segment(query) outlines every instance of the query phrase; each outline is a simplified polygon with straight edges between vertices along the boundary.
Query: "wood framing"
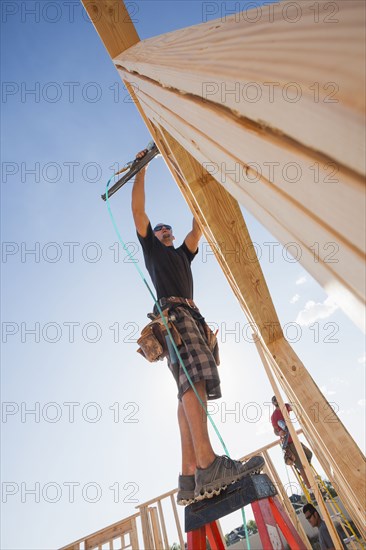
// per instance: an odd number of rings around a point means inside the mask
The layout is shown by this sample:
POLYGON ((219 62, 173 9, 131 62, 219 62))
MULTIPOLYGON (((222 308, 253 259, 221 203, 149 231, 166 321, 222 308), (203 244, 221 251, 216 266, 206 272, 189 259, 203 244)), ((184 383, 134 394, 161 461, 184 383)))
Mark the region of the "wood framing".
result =
MULTIPOLYGON (((241 203, 245 205, 284 245, 290 261, 291 254, 313 273, 328 291, 338 297, 343 307, 359 326, 363 326, 364 312, 364 239, 363 201, 364 187, 361 177, 352 177, 348 170, 339 168, 337 178, 332 185, 316 185, 309 182, 310 173, 309 168, 317 163, 322 166, 319 155, 299 153, 294 145, 290 145, 284 150, 282 140, 273 135, 267 136, 263 130, 246 127, 229 113, 220 111, 215 107, 205 105, 176 92, 164 89, 146 79, 122 71, 122 77, 133 86, 140 105, 150 120, 166 129, 201 165, 202 169, 211 175, 241 203), (281 173, 284 166, 293 167, 299 180, 295 183, 283 180, 281 173), (271 171, 272 179, 264 176, 259 164, 271 171), (322 216, 325 208, 327 212, 327 220, 322 216), (355 213, 354 222, 350 224, 350 219, 355 213), (349 270, 349 265, 354 265, 354 270, 349 270), (303 206, 310 201, 309 208, 303 206)), ((326 170, 320 169, 323 182, 327 176, 326 170)))
POLYGON ((113 547, 113 541, 120 539, 120 542, 122 550, 126 547, 123 541, 125 536, 128 535, 131 543, 127 546, 132 550, 138 550, 140 546, 138 539, 136 520, 139 516, 139 514, 135 514, 128 517, 107 527, 65 546, 61 550, 80 550, 82 545, 83 550, 94 550, 97 548, 102 548, 102 546, 109 543, 109 547, 113 547))
POLYGON ((204 102, 214 103, 264 127, 278 132, 281 136, 290 137, 299 145, 319 152, 358 173, 365 174, 363 115, 365 114, 364 73, 365 4, 359 0, 336 1, 330 6, 327 0, 317 1, 318 15, 313 12, 317 8, 311 0, 302 0, 301 4, 291 8, 295 14, 280 6, 263 6, 258 16, 258 10, 252 10, 251 14, 235 14, 142 41, 132 50, 115 58, 115 63, 133 72, 143 75, 165 87, 188 93, 204 102))
MULTIPOLYGON (((365 211, 364 207, 365 137, 363 128, 365 111, 364 60, 363 56, 365 5, 360 1, 336 2, 338 18, 332 24, 325 15, 314 25, 314 2, 307 0, 301 3, 301 17, 296 23, 296 34, 290 31, 289 22, 275 10, 272 22, 249 23, 248 18, 233 16, 174 32, 144 41, 116 57, 114 61, 123 78, 132 83, 147 116, 168 130, 240 203, 244 204, 331 294, 358 326, 364 328, 365 278, 365 211), (241 93, 249 85, 259 90, 260 100, 252 102, 241 93), (290 82, 302 97, 292 99, 283 91, 290 89, 290 82), (333 85, 338 91, 330 102, 329 90, 333 85), (316 52, 316 63, 310 63, 316 52), (342 63, 345 55, 350 62, 342 63), (276 49, 270 46, 275 39, 276 49), (270 95, 271 82, 274 88, 270 95)), ((326 10, 327 3, 321 0, 318 4, 326 10)))
POLYGON ((110 0, 81 0, 84 7, 89 17, 100 37, 109 55, 112 59, 133 45, 140 41, 138 34, 130 17, 125 5, 122 1, 110 0))
MULTIPOLYGON (((358 526, 362 528, 365 514, 365 463, 363 455, 335 413, 329 424, 330 405, 283 335, 277 315, 237 201, 246 206, 285 247, 291 243, 296 257, 338 302, 347 314, 361 327, 364 319, 365 288, 364 284, 365 234, 364 187, 365 161, 364 120, 365 108, 364 71, 365 3, 354 0, 333 2, 305 0, 301 2, 301 15, 291 27, 288 12, 274 11, 272 20, 252 23, 242 15, 207 23, 140 42, 128 22, 114 22, 110 11, 116 0, 102 0, 102 13, 95 25, 122 78, 128 85, 137 106, 189 206, 205 233, 233 291, 260 340, 261 348, 276 378, 291 402, 298 404, 299 419, 305 434, 329 478, 336 483, 338 492, 358 526), (259 91, 260 101, 241 100, 251 89, 259 91), (329 3, 337 7, 336 15, 325 12, 329 3), (295 102, 293 95, 300 87, 301 97, 295 102), (321 12, 313 13, 317 4, 321 12), (314 404, 318 414, 314 419, 314 404)), ((146 509, 144 523, 150 522, 146 509)))

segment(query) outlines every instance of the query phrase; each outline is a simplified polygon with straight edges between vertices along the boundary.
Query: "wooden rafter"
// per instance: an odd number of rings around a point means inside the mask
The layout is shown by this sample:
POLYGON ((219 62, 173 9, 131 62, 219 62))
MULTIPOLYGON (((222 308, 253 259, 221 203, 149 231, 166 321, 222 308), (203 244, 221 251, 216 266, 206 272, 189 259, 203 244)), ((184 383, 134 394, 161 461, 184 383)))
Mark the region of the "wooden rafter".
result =
MULTIPOLYGON (((326 289, 337 295, 343 308, 360 327, 364 323, 365 279, 364 263, 365 257, 365 246, 363 209, 364 185, 360 176, 354 176, 346 169, 338 168, 337 183, 317 185, 309 181, 310 173, 309 167, 322 166, 319 155, 300 153, 294 144, 287 143, 286 149, 281 138, 234 117, 231 113, 162 87, 144 78, 121 71, 122 78, 133 85, 137 97, 142 108, 151 121, 163 127, 216 179, 241 203, 245 205, 287 248, 326 289), (292 166, 299 178, 296 183, 283 180, 279 166, 292 166), (262 164, 272 175, 272 179, 260 174, 256 168, 262 164), (350 270, 348 265, 353 265, 354 269, 350 270)), ((330 174, 320 168, 320 177, 323 182, 330 174)))
POLYGON ((363 114, 365 114, 364 48, 365 38, 365 6, 362 0, 333 1, 337 14, 331 17, 327 0, 317 2, 320 14, 316 22, 313 0, 302 0, 298 20, 291 24, 281 8, 272 7, 274 14, 272 21, 262 7, 262 17, 254 24, 249 22, 250 17, 244 17, 237 14, 162 35, 140 42, 134 49, 117 56, 114 61, 129 71, 144 75, 161 85, 225 107, 234 113, 289 137, 302 146, 317 151, 360 174, 365 174, 363 114))
POLYGON ((328 1, 318 2, 323 16, 314 24, 314 2, 305 0, 301 4, 301 19, 295 23, 296 35, 280 10, 275 10, 271 22, 248 23, 249 18, 231 16, 222 21, 210 22, 143 41, 115 58, 115 64, 122 69, 122 77, 132 82, 144 107, 200 162, 211 166, 215 176, 237 200, 246 206, 282 244, 294 243, 292 250, 302 264, 336 300, 357 325, 364 329, 365 279, 365 210, 364 206, 365 142, 364 124, 365 108, 364 50, 365 34, 365 3, 358 0, 335 2, 337 16, 333 18, 327 11, 328 1), (260 100, 255 102, 248 97, 250 86, 258 92, 260 100), (291 82, 299 100, 290 97, 291 82))

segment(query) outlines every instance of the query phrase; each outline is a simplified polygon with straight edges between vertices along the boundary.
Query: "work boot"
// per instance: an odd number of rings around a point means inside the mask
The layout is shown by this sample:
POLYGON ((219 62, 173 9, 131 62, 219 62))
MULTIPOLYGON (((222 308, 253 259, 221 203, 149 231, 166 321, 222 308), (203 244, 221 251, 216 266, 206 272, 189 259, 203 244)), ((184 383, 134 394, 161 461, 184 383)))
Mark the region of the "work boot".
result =
POLYGON ((195 475, 179 475, 178 482, 177 504, 184 506, 188 505, 194 502, 195 479, 195 475))
POLYGON ((239 480, 247 475, 260 473, 265 463, 261 456, 255 456, 251 458, 245 463, 233 460, 225 455, 221 456, 217 456, 211 465, 206 469, 197 468, 195 476, 195 489, 194 493, 195 501, 199 501, 207 498, 211 498, 215 495, 219 495, 221 491, 227 488, 227 486, 239 480))

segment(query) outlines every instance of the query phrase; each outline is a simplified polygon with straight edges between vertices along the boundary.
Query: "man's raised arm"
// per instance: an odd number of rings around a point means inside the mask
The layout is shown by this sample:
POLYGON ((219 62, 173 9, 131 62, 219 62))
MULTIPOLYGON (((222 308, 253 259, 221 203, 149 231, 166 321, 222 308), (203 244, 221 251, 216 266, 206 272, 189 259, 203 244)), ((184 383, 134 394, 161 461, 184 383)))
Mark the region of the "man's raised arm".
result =
POLYGON ((198 243, 202 235, 202 231, 194 217, 193 219, 192 230, 189 232, 185 239, 185 243, 190 252, 195 253, 198 247, 198 243))
MULTIPOLYGON (((146 167, 144 167, 136 175, 132 191, 132 210, 135 226, 138 232, 142 237, 146 237, 147 233, 147 228, 149 223, 149 219, 145 211, 145 175, 146 167)), ((143 151, 136 155, 137 158, 142 158, 146 153, 143 151)))

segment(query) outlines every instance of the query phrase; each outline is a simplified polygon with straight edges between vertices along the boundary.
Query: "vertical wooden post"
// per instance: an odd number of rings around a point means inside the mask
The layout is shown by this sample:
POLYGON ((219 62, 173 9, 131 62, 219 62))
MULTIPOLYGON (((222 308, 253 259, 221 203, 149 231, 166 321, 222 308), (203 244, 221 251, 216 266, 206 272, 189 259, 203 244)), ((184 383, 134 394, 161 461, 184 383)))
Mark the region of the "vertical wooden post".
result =
POLYGON ((132 550, 139 550, 139 544, 137 531, 137 527, 135 518, 131 518, 131 524, 130 541, 132 546, 132 550))
POLYGON ((181 548, 184 548, 185 543, 184 542, 182 531, 177 511, 175 500, 173 495, 170 495, 170 498, 173 511, 177 530, 179 539, 179 542, 181 546, 181 548))
POLYGON ((144 544, 144 545, 146 549, 155 547, 154 546, 153 539, 151 530, 148 506, 141 506, 140 509, 142 529, 144 544))
POLYGON ((149 510, 151 518, 152 530, 154 542, 154 550, 163 550, 163 545, 160 527, 159 524, 159 520, 157 510, 155 507, 150 507, 149 510))
POLYGON ((168 539, 165 522, 164 515, 162 507, 161 500, 158 500, 158 508, 159 512, 160 522, 162 529, 164 544, 166 548, 169 548, 169 544, 168 539))

